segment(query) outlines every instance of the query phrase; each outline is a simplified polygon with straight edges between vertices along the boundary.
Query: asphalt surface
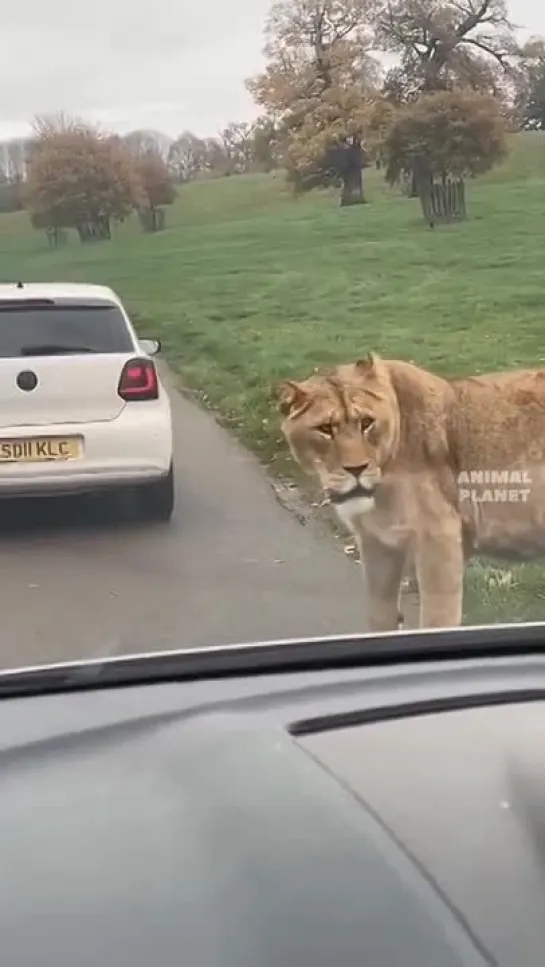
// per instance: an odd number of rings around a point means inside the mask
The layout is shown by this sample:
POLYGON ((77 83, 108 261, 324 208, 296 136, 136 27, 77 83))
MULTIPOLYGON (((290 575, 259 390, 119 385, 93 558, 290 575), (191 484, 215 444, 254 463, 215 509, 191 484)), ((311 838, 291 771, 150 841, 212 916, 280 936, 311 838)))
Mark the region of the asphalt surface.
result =
POLYGON ((219 644, 364 630, 364 610, 358 564, 335 547, 333 540, 312 520, 304 525, 278 501, 268 480, 252 456, 219 427, 211 415, 171 389, 175 426, 177 505, 171 525, 121 524, 94 502, 78 498, 0 503, 0 576, 1 598, 0 667, 8 667, 170 648, 204 647, 219 644))

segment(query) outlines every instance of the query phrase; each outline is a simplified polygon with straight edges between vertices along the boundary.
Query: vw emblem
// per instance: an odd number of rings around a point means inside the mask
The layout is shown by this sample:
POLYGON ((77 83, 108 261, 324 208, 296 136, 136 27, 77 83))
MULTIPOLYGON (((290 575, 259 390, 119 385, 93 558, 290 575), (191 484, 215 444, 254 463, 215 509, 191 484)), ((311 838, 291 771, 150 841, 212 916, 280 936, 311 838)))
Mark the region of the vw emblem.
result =
POLYGON ((22 390, 27 392, 35 389, 38 383, 38 376, 32 371, 21 371, 18 375, 16 380, 18 387, 22 390))

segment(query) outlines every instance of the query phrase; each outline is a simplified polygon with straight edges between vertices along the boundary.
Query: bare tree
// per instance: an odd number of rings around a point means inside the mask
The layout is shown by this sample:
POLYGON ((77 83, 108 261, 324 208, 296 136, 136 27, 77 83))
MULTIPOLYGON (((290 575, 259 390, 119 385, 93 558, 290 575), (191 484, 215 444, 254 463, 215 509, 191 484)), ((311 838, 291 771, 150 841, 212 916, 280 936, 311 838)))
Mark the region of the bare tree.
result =
POLYGON ((513 25, 509 19, 505 0, 402 0, 389 0, 380 5, 375 15, 376 43, 381 49, 401 55, 401 65, 389 74, 385 88, 402 100, 423 91, 430 92, 455 86, 457 82, 482 92, 495 93, 494 89, 502 75, 507 77, 514 68, 518 50, 513 25))
POLYGON ((12 139, 4 143, 4 168, 6 180, 11 183, 20 183, 25 180, 28 155, 28 139, 12 139))
POLYGON ((167 161, 173 179, 180 183, 193 180, 198 173, 205 167, 206 159, 206 143, 189 131, 185 131, 170 145, 167 161))
POLYGON ((232 122, 222 131, 220 136, 228 166, 228 170, 233 173, 241 173, 248 172, 252 166, 254 155, 253 134, 252 125, 246 122, 238 123, 232 122))
POLYGON ((170 149, 174 140, 160 131, 143 129, 138 129, 128 133, 123 138, 124 142, 134 156, 139 157, 148 155, 151 153, 158 155, 164 162, 167 162, 170 149))

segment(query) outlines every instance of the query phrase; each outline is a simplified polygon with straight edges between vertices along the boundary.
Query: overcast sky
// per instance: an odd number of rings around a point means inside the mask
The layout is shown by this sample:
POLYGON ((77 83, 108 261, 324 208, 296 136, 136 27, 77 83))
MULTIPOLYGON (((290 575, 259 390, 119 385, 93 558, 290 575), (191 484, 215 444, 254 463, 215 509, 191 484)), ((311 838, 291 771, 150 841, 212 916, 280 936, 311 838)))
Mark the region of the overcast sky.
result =
MULTIPOLYGON (((62 111, 102 122, 123 133, 135 128, 154 128, 174 136, 186 128, 201 136, 214 135, 231 120, 251 119, 256 113, 243 81, 262 67, 262 29, 271 0, 160 0, 95 0, 94 4, 82 5, 71 0, 21 0, 4 4, 2 19, 2 52, 0 58, 0 139, 28 134, 28 122, 34 115, 62 111)), ((545 33, 545 0, 511 0, 511 18, 532 33, 545 33)))

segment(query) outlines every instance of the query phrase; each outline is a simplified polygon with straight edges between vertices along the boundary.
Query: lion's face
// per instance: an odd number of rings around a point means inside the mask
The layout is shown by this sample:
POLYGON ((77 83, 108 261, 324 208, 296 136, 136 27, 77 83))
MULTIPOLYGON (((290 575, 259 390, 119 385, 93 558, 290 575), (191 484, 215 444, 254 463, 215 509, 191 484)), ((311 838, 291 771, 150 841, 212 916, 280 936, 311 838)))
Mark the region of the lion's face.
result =
POLYGON ((350 517, 372 509, 384 466, 394 449, 399 433, 399 412, 395 396, 387 375, 377 358, 371 357, 348 366, 341 366, 326 376, 314 376, 302 382, 289 382, 282 384, 279 390, 280 407, 283 414, 282 431, 296 460, 306 472, 317 477, 324 492, 342 517, 350 517))

